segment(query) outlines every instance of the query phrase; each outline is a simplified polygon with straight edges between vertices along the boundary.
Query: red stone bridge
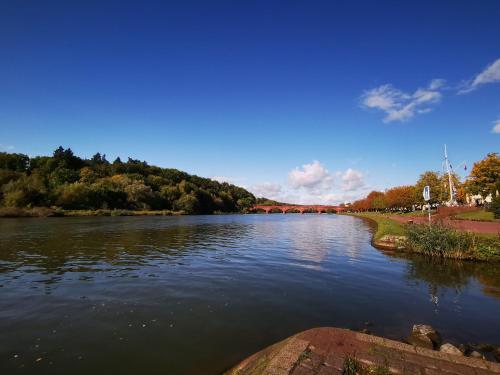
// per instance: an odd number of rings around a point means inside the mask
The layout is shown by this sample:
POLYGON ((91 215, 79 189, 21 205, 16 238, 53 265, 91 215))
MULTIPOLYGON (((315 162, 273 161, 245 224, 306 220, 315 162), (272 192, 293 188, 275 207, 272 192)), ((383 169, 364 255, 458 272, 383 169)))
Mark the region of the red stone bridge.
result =
POLYGON ((289 211, 297 211, 302 214, 306 211, 313 211, 318 213, 327 212, 335 212, 337 213, 342 212, 347 208, 339 206, 319 205, 255 205, 250 209, 255 212, 261 210, 265 211, 267 214, 274 210, 275 211, 279 211, 285 214, 289 211))

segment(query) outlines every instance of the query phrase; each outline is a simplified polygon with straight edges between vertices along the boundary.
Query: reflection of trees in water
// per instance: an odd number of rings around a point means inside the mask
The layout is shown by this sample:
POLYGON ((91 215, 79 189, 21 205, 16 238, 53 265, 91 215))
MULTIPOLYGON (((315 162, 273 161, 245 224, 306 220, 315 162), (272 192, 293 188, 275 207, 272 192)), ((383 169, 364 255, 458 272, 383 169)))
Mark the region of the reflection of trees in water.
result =
MULTIPOLYGON (((61 275, 67 272, 88 272, 111 271, 117 266, 130 270, 160 260, 167 262, 178 262, 180 258, 209 250, 214 250, 222 254, 248 235, 248 224, 229 223, 224 226, 213 223, 178 223, 179 225, 158 226, 153 222, 147 227, 134 227, 134 221, 129 221, 130 226, 124 225, 122 220, 115 222, 89 222, 88 226, 81 222, 76 222, 71 225, 55 221, 47 230, 34 233, 28 233, 0 238, 0 273, 15 271, 61 275)), ((45 280, 49 283, 57 281, 60 277, 52 276, 45 280)))
POLYGON ((427 256, 406 254, 386 253, 391 256, 403 257, 409 260, 408 264, 407 275, 408 279, 418 281, 425 281, 428 285, 430 294, 432 299, 436 300, 440 288, 449 288, 454 289, 459 294, 466 285, 473 279, 477 280, 482 286, 482 290, 485 294, 493 297, 500 298, 500 268, 497 264, 484 262, 463 261, 428 257, 427 256))
POLYGON ((478 281, 482 284, 483 288, 483 292, 487 295, 498 298, 500 298, 500 265, 490 264, 483 264, 477 266, 480 272, 476 272, 476 277, 478 281))

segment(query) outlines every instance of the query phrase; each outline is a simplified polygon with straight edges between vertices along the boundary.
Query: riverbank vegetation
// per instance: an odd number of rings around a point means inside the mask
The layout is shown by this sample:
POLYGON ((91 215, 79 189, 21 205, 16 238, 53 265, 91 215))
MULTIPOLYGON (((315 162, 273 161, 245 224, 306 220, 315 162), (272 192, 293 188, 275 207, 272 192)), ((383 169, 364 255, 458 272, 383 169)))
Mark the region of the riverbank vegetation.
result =
POLYGON ((32 208, 4 207, 0 207, 0 217, 65 217, 88 216, 163 216, 180 215, 182 212, 167 210, 135 210, 115 209, 111 210, 109 209, 87 210, 67 210, 59 208, 36 207, 32 208))
MULTIPOLYGON (((429 186, 431 194, 430 204, 434 207, 449 200, 449 184, 448 175, 434 171, 426 171, 420 175, 419 180, 413 185, 397 186, 384 191, 372 191, 364 198, 353 202, 350 206, 350 210, 358 212, 365 211, 406 212, 412 211, 417 207, 422 207, 428 203, 424 201, 422 194, 424 186, 429 186)), ((455 198, 459 204, 465 204, 476 199, 471 197, 481 197, 482 201, 488 196, 492 197, 492 202, 489 208, 490 212, 498 212, 498 217, 500 218, 500 177, 500 156, 496 153, 490 153, 482 160, 475 163, 466 181, 461 182, 457 174, 452 174, 452 180, 455 191, 455 198)))
POLYGON ((385 215, 379 213, 373 212, 361 212, 359 213, 354 213, 349 215, 365 218, 372 221, 376 224, 376 228, 373 237, 374 242, 378 241, 387 236, 405 236, 405 230, 404 225, 400 223, 390 219, 385 215))
POLYGON ((460 231, 438 224, 428 225, 424 224, 420 225, 410 225, 405 225, 406 247, 411 251, 437 257, 459 259, 496 260, 500 260, 500 236, 483 236, 469 232, 460 231))
POLYGON ((166 214, 178 213, 193 214, 209 214, 219 212, 244 212, 255 203, 256 199, 250 192, 234 185, 192 175, 175 169, 152 166, 145 162, 129 158, 124 163, 119 157, 110 163, 103 154, 97 153, 90 159, 81 158, 73 154, 72 150, 60 147, 50 156, 29 157, 23 154, 0 153, 0 216, 39 216, 97 215, 166 214))
POLYGON ((373 244, 378 247, 395 249, 418 253, 441 258, 500 261, 500 234, 482 234, 459 231, 439 224, 434 224, 430 226, 426 224, 402 224, 391 219, 385 214, 373 212, 363 212, 361 213, 352 213, 348 215, 369 219, 377 225, 373 237, 373 244))

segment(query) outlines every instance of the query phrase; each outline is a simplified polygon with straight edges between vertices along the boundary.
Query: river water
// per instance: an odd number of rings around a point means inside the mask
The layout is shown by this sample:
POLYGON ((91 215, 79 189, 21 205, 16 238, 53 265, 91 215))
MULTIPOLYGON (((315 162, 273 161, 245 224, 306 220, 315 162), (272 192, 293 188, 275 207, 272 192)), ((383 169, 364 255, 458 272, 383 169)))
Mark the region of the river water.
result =
POLYGON ((347 216, 319 214, 276 214, 272 215, 232 215, 220 216, 0 219, 0 374, 73 374, 108 373, 131 374, 219 374, 253 352, 299 331, 318 326, 334 326, 361 330, 370 321, 370 330, 377 334, 397 339, 406 337, 414 323, 428 323, 438 329, 445 338, 454 342, 487 342, 500 345, 500 266, 488 264, 434 261, 419 256, 405 257, 376 250, 370 243, 373 228, 365 220, 347 216))

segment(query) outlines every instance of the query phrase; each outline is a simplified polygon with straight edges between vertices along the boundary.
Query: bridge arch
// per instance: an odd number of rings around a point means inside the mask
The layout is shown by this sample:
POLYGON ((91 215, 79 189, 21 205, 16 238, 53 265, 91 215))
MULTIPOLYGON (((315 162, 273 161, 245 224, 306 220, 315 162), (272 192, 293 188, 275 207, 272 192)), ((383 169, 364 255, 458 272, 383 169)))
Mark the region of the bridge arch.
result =
POLYGON ((323 213, 321 212, 330 213, 337 213, 345 211, 345 207, 337 206, 315 205, 272 205, 268 206, 262 205, 254 205, 250 210, 253 212, 278 213, 304 213, 308 212, 323 213))

